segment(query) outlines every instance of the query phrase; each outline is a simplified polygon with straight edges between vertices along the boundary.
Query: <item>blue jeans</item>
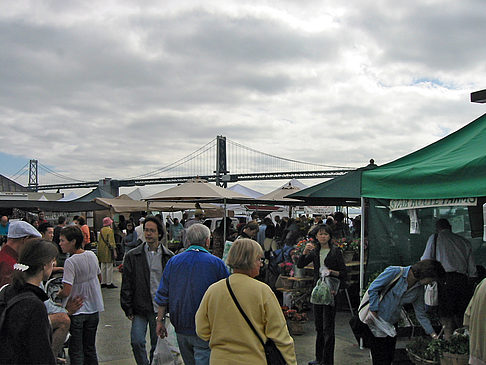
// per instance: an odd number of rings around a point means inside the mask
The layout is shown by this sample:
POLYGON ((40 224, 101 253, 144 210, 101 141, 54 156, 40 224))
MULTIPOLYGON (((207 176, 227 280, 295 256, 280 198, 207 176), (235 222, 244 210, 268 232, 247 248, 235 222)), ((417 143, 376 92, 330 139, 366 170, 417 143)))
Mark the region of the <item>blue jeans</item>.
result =
POLYGON ((156 314, 149 315, 135 315, 132 321, 131 334, 131 345, 135 360, 138 365, 149 365, 152 361, 157 342, 156 325, 156 314), (147 325, 149 325, 151 343, 150 356, 150 362, 147 357, 146 344, 146 337, 147 325))
POLYGON ((205 341, 201 339, 196 335, 187 335, 176 333, 180 352, 183 359, 185 365, 209 365, 210 353, 209 342, 205 341))
POLYGON ((71 336, 69 340, 69 353, 70 363, 73 365, 98 364, 97 354, 95 345, 97 328, 99 321, 99 313, 94 313, 92 314, 83 314, 71 316, 70 332, 71 336))

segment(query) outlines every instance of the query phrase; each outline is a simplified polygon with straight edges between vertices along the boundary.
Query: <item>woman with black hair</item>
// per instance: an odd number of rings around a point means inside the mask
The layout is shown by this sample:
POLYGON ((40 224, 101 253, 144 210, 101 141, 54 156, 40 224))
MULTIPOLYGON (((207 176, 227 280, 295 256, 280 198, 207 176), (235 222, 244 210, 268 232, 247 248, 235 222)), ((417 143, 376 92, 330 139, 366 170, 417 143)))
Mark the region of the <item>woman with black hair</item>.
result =
POLYGON ((0 330, 0 364, 55 364, 56 360, 51 348, 52 331, 44 302, 48 298, 46 294, 39 286, 41 282, 49 279, 58 253, 57 248, 50 242, 40 239, 34 239, 26 242, 20 253, 18 263, 14 265, 13 283, 4 287, 0 293, 0 312, 6 310, 4 323, 0 330))
MULTIPOLYGON (((60 231, 60 245, 64 253, 69 253, 70 257, 66 261, 64 266, 63 287, 56 295, 60 298, 65 298, 74 297, 79 296, 83 298, 83 304, 71 317, 71 325, 70 330, 71 336, 69 344, 69 355, 72 365, 81 364, 98 364, 96 348, 96 334, 99 321, 99 312, 104 311, 104 305, 100 286, 101 278, 101 272, 96 255, 91 251, 83 249, 83 234, 78 226, 67 226, 60 231)), ((67 303, 67 298, 63 301, 67 303)))
MULTIPOLYGON (((343 285, 347 276, 346 268, 341 250, 333 244, 332 239, 333 235, 331 227, 324 225, 319 225, 309 233, 309 236, 316 238, 315 244, 311 243, 307 243, 302 254, 297 263, 297 268, 303 268, 311 262, 313 262, 314 268, 314 285, 316 285, 319 279, 328 276, 338 278, 343 285)), ((313 304, 315 321, 316 333, 317 331, 315 350, 316 360, 309 362, 309 365, 315 365, 319 364, 330 365, 334 365, 335 328, 336 305, 313 304)), ((334 291, 331 295, 337 295, 334 291)))

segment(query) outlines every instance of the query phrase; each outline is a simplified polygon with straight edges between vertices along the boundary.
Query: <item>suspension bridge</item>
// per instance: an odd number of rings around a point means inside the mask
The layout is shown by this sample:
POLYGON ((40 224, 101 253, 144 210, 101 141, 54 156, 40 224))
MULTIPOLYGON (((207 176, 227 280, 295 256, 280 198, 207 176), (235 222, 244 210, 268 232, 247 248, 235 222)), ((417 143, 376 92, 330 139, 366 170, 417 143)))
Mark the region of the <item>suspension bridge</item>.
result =
POLYGON ((355 168, 322 164, 300 161, 265 153, 246 146, 222 136, 217 136, 215 139, 186 156, 172 163, 152 171, 136 176, 125 178, 106 178, 94 181, 88 181, 71 177, 57 172, 50 168, 41 164, 36 160, 32 160, 10 178, 15 181, 28 174, 28 187, 35 191, 40 191, 82 188, 92 188, 100 186, 117 196, 119 187, 167 184, 180 184, 192 178, 200 177, 224 187, 229 182, 260 180, 331 178, 333 178, 344 174, 355 168))

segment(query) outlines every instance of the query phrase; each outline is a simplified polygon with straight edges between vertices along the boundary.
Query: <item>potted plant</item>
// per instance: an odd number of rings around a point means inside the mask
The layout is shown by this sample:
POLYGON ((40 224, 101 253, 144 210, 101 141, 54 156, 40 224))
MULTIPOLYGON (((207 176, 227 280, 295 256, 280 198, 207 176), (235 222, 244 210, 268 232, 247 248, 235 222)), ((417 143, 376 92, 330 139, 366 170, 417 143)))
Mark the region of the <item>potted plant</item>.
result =
POLYGON ((469 358, 469 335, 465 329, 457 329, 448 341, 446 341, 446 345, 442 352, 440 363, 442 365, 467 365, 469 358))
POLYGON ((285 319, 286 317, 288 327, 291 334, 296 335, 300 335, 305 333, 305 324, 308 319, 306 312, 300 312, 295 309, 290 309, 284 306, 282 309, 285 319))
POLYGON ((440 339, 430 340, 423 337, 417 337, 408 344, 406 348, 408 354, 411 361, 418 365, 428 364, 445 365, 467 365, 469 357, 469 336, 465 330, 461 329, 462 330, 456 330, 449 340, 440 339))

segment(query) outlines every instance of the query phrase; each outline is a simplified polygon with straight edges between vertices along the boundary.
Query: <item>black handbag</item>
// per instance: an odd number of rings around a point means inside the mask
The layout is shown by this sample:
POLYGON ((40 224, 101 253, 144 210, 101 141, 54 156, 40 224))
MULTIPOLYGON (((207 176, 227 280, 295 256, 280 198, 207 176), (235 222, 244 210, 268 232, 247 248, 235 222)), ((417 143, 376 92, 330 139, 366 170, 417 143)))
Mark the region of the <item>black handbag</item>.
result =
POLYGON ((362 344, 364 348, 370 348, 371 340, 373 336, 368 326, 360 320, 359 316, 356 314, 349 320, 349 324, 356 339, 359 345, 360 343, 360 338, 361 340, 362 338, 363 342, 362 344))
POLYGON ((286 365, 286 362, 276 345, 272 339, 267 339, 267 343, 264 343, 249 319, 244 312, 238 302, 233 292, 229 283, 229 278, 226 278, 226 284, 230 294, 235 304, 242 315, 252 330, 260 341, 264 348, 266 359, 268 365, 286 365))

